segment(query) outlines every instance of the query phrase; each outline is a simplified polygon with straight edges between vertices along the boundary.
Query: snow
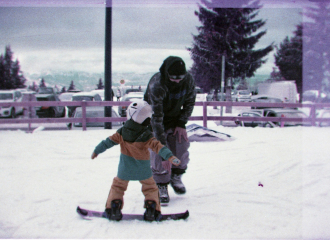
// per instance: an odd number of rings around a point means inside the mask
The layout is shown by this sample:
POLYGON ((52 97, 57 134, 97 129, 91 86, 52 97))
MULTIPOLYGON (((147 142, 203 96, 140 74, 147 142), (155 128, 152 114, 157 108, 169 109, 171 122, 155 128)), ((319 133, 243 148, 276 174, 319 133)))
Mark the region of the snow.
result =
MULTIPOLYGON (((187 220, 152 223, 137 221, 110 222, 104 219, 83 220, 75 211, 78 205, 84 208, 102 211, 113 179, 116 175, 119 156, 119 147, 115 147, 102 154, 95 160, 91 160, 90 156, 95 146, 102 140, 116 131, 103 129, 49 131, 40 127, 32 133, 21 131, 1 131, 0 146, 1 201, 0 216, 0 238, 107 238, 126 239, 130 238, 201 239, 213 238, 222 239, 330 239, 330 233, 330 177, 329 144, 330 128, 308 127, 266 128, 253 128, 217 126, 209 121, 209 128, 232 135, 236 139, 232 141, 214 142, 192 142, 190 149, 190 165, 183 179, 188 192, 184 195, 177 195, 169 188, 171 200, 169 206, 161 208, 163 213, 168 213, 189 210, 190 216, 187 220)), ((124 213, 144 213, 140 182, 130 182, 125 198, 124 213)))

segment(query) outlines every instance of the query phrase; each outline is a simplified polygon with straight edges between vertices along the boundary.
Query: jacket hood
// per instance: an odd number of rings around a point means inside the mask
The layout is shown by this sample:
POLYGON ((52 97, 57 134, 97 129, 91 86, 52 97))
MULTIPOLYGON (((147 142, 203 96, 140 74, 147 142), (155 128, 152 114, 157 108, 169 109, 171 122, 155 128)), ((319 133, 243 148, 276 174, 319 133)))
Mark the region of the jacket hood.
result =
POLYGON ((162 75, 167 76, 167 73, 170 66, 176 62, 181 61, 183 62, 182 58, 175 56, 170 56, 168 57, 164 60, 162 65, 161 66, 159 70, 160 71, 162 75))
POLYGON ((180 61, 184 62, 182 58, 175 56, 169 56, 164 60, 162 65, 161 66, 159 70, 161 74, 161 78, 163 82, 164 81, 167 86, 171 88, 171 87, 180 86, 181 86, 184 80, 183 80, 179 83, 173 83, 169 80, 168 75, 168 71, 169 67, 175 63, 176 62, 180 61))
POLYGON ((123 127, 119 129, 118 130, 118 131, 122 136, 125 141, 132 142, 136 142, 145 141, 149 139, 153 136, 147 126, 144 126, 138 123, 137 123, 131 119, 127 121, 126 121, 123 127))

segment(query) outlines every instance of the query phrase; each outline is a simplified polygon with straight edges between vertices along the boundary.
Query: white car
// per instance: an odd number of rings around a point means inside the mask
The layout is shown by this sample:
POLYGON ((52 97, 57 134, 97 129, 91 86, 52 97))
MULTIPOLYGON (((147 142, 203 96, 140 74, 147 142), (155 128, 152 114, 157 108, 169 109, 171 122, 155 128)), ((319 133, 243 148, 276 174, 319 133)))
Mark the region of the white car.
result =
MULTIPOLYGON (((127 94, 126 94, 122 97, 121 101, 130 101, 130 102, 136 99, 143 99, 144 97, 144 93, 142 92, 131 92, 127 94)), ((118 112, 121 117, 126 117, 126 111, 128 106, 119 106, 118 108, 118 112)))
MULTIPOLYGON (((86 110, 86 117, 93 118, 99 118, 104 117, 105 113, 104 112, 105 107, 96 106, 94 107, 87 107, 86 110)), ((104 127, 104 122, 89 122, 85 125, 88 127, 104 127)), ((82 116, 82 109, 81 107, 77 107, 73 117, 76 118, 81 118, 82 116)), ((122 123, 120 122, 112 122, 112 126, 116 126, 118 127, 122 126, 122 123)), ((82 127, 82 123, 77 122, 73 124, 73 127, 82 127)), ((114 109, 112 109, 112 117, 119 117, 117 113, 116 113, 114 109)), ((68 127, 71 128, 72 126, 72 124, 69 124, 68 127)))
POLYGON ((103 102, 105 98, 105 96, 104 89, 95 89, 97 90, 93 90, 90 92, 99 94, 103 102))
POLYGON ((247 102, 251 100, 251 96, 252 96, 251 92, 248 90, 236 90, 232 92, 232 100, 238 102, 247 102))
POLYGON ((22 114, 24 109, 23 106, 11 106, 10 103, 15 102, 21 102, 22 100, 22 95, 20 91, 16 90, 1 90, 0 93, 0 102, 3 103, 8 103, 8 106, 0 106, 0 117, 6 117, 15 118, 17 115, 22 114))
MULTIPOLYGON (((303 112, 298 110, 286 108, 265 108, 267 109, 263 109, 263 113, 264 117, 282 117, 287 119, 292 118, 297 118, 306 119, 309 117, 303 112)), ((297 122, 285 121, 284 124, 284 126, 309 126, 311 125, 310 122, 306 122, 302 121, 303 122, 297 122)), ((279 122, 272 122, 275 124, 279 126, 282 124, 279 122)))
POLYGON ((72 101, 72 96, 76 93, 72 92, 63 92, 65 93, 61 93, 59 96, 59 99, 62 101, 72 101))
MULTIPOLYGON (((102 101, 101 97, 98 93, 88 92, 80 92, 72 95, 72 97, 71 101, 102 101)), ((73 117, 74 116, 75 108, 76 110, 77 106, 71 106, 67 108, 69 109, 68 114, 69 117, 73 117)))
MULTIPOLYGON (((247 120, 243 121, 240 120, 236 121, 235 122, 237 126, 250 127, 258 127, 256 126, 263 127, 268 127, 272 128, 277 126, 273 123, 269 121, 264 121, 260 120, 256 121, 252 120, 247 120)), ((261 110, 253 110, 249 111, 242 112, 237 116, 247 117, 256 118, 260 118, 264 117, 263 115, 263 111, 261 110)))
MULTIPOLYGON (((330 118, 330 109, 322 109, 318 111, 316 116, 318 117, 316 118, 330 118)), ((323 122, 319 122, 319 126, 321 127, 330 126, 330 122, 329 121, 325 121, 323 122)))

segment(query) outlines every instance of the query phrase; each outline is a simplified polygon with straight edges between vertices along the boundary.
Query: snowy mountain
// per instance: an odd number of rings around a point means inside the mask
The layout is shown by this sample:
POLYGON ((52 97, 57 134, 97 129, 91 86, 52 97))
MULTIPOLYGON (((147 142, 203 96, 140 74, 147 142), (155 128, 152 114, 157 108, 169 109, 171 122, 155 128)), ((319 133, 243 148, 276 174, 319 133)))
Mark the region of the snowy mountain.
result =
MULTIPOLYGON (((90 91, 96 88, 100 78, 101 78, 104 84, 104 73, 91 73, 78 71, 62 72, 50 71, 45 72, 37 73, 30 74, 25 72, 24 75, 27 79, 26 85, 29 86, 35 82, 38 86, 42 77, 45 81, 47 86, 56 86, 60 89, 65 86, 67 90, 72 80, 74 82, 76 89, 86 91, 90 91)), ((120 85, 120 80, 125 79, 125 86, 146 86, 148 82, 154 73, 154 72, 143 73, 127 72, 112 72, 112 86, 116 87, 120 85)), ((258 82, 262 82, 269 78, 269 75, 257 75, 247 80, 248 85, 249 85, 251 90, 255 90, 258 82)))
MULTIPOLYGON (((104 73, 98 73, 78 72, 74 71, 68 72, 55 72, 47 71, 49 72, 36 73, 30 74, 25 72, 24 75, 27 79, 26 85, 28 86, 35 82, 38 86, 42 77, 48 86, 56 86, 60 88, 64 87, 68 88, 72 80, 77 88, 84 91, 89 91, 95 89, 98 83, 100 78, 101 78, 104 84, 104 73)), ((112 72, 112 86, 120 86, 119 80, 124 79, 127 86, 132 86, 146 85, 151 77, 155 73, 146 73, 140 74, 132 72, 130 73, 126 73, 112 72)))

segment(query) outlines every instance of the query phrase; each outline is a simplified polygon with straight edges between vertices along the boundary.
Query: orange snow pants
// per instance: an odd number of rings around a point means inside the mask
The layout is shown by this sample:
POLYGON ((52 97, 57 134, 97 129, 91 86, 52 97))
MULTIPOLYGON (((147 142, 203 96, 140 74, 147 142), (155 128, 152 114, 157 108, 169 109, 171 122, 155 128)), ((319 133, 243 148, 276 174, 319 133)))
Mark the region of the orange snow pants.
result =
MULTIPOLYGON (((106 204, 106 208, 111 208, 111 201, 118 199, 122 200, 123 204, 122 205, 122 208, 124 204, 124 200, 123 198, 124 194, 127 189, 129 181, 120 179, 121 178, 115 177, 112 184, 108 197, 106 204)), ((148 200, 152 200, 156 202, 156 210, 161 211, 159 196, 159 191, 157 186, 153 178, 154 177, 147 178, 149 179, 139 181, 142 185, 142 193, 143 193, 145 197, 145 201, 148 200)))

